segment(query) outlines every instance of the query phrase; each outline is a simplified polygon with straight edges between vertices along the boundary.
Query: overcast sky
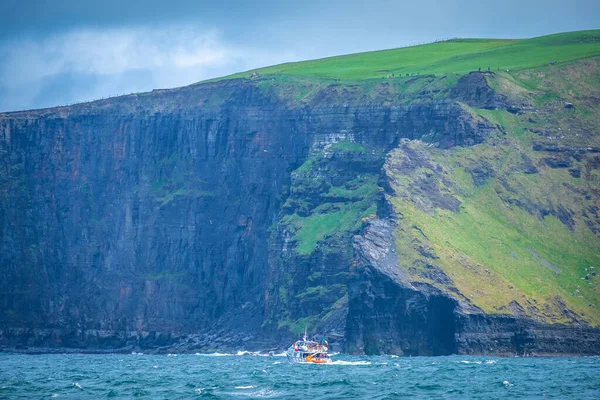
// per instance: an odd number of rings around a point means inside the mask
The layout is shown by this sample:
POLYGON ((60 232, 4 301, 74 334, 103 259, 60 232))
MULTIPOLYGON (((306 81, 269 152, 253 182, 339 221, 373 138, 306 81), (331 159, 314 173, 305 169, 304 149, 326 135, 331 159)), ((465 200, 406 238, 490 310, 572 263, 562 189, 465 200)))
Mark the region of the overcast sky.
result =
POLYGON ((206 79, 267 65, 348 53, 397 47, 444 38, 462 37, 525 38, 566 31, 600 28, 600 0, 419 0, 407 1, 305 0, 301 1, 151 0, 0 0, 0 111, 46 107, 153 89, 180 86, 206 79))

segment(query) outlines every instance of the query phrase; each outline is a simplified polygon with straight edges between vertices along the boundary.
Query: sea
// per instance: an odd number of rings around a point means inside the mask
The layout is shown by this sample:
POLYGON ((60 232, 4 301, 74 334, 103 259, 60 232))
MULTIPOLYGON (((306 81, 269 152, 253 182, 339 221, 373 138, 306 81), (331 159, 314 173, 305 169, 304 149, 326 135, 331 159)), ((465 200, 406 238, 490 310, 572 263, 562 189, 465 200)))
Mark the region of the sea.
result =
POLYGON ((334 362, 326 365, 308 364, 290 364, 283 354, 267 355, 245 352, 233 354, 216 353, 212 354, 48 354, 36 355, 0 353, 0 399, 87 399, 120 398, 177 399, 392 399, 400 398, 421 399, 535 399, 539 398, 578 399, 600 399, 600 357, 557 358, 448 356, 442 357, 354 356, 338 354, 332 357, 334 362))

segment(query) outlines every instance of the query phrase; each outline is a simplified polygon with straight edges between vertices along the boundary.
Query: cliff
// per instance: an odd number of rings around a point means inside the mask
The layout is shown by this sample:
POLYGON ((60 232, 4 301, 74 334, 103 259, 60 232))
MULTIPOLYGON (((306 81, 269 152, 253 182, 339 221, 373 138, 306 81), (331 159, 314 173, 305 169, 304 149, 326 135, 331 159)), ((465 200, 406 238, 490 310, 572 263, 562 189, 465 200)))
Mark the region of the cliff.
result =
POLYGON ((510 73, 479 72, 363 80, 277 75, 230 79, 64 107, 0 114, 0 347, 36 351, 40 349, 206 351, 218 349, 281 349, 303 329, 330 337, 336 349, 355 353, 417 355, 463 353, 600 354, 599 288, 595 272, 600 268, 600 140, 597 108, 600 97, 598 57, 559 65, 510 73))

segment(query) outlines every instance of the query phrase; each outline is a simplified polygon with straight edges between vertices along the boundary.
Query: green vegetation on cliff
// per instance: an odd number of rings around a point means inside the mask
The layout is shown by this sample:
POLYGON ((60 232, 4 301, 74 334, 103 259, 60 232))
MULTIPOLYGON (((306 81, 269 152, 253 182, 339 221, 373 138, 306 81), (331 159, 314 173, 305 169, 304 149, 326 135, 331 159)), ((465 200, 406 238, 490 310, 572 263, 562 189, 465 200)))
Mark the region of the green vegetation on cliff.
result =
POLYGON ((373 171, 356 176, 348 175, 349 166, 381 162, 381 154, 370 152, 362 145, 346 141, 331 144, 326 150, 314 153, 294 173, 291 195, 284 206, 288 213, 281 220, 294 234, 293 238, 297 243, 296 251, 303 256, 313 252, 321 240, 328 237, 330 242, 336 238, 346 238, 359 230, 364 218, 374 217, 376 210, 375 202, 377 191, 377 173, 373 171))
POLYGON ((281 311, 274 319, 279 329, 284 327, 296 334, 301 333, 307 325, 310 331, 314 331, 322 324, 326 324, 332 319, 339 318, 348 300, 346 282, 352 257, 352 237, 358 233, 365 222, 376 217, 377 209, 376 202, 379 191, 377 180, 383 160, 383 154, 365 145, 344 140, 326 144, 321 148, 314 148, 306 161, 292 173, 292 185, 278 221, 272 228, 274 237, 284 236, 290 239, 284 252, 276 254, 277 262, 284 266, 285 289, 279 289, 277 299, 282 306, 281 311), (356 170, 363 171, 357 174, 356 170))
POLYGON ((582 319, 594 325, 600 324, 600 221, 598 217, 600 202, 600 158, 597 151, 599 125, 596 100, 600 94, 600 61, 596 58, 557 68, 545 68, 518 72, 513 75, 489 76, 489 83, 501 93, 531 107, 514 114, 504 110, 483 110, 464 106, 477 118, 485 118, 499 126, 498 132, 479 145, 445 150, 431 149, 419 142, 406 142, 390 154, 385 168, 397 193, 392 202, 399 216, 396 244, 401 266, 411 273, 413 279, 427 281, 452 294, 451 287, 455 286, 463 296, 488 313, 509 313, 527 315, 543 321, 567 323, 575 319, 582 319), (430 271, 430 264, 439 266, 452 283, 437 279, 430 271), (400 168, 407 158, 421 167, 410 170, 400 168), (435 189, 423 191, 417 187, 427 181, 435 189))

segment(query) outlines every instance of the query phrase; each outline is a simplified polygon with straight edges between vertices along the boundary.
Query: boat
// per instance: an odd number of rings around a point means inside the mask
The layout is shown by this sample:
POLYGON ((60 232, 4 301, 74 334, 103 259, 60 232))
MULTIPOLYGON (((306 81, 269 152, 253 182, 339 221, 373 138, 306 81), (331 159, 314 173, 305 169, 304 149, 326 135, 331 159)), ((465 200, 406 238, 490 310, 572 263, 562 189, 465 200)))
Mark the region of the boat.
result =
POLYGON ((291 363, 302 363, 323 364, 330 363, 331 359, 328 353, 328 342, 324 340, 323 343, 307 340, 306 329, 304 335, 301 340, 296 341, 290 345, 286 352, 286 356, 291 363))

